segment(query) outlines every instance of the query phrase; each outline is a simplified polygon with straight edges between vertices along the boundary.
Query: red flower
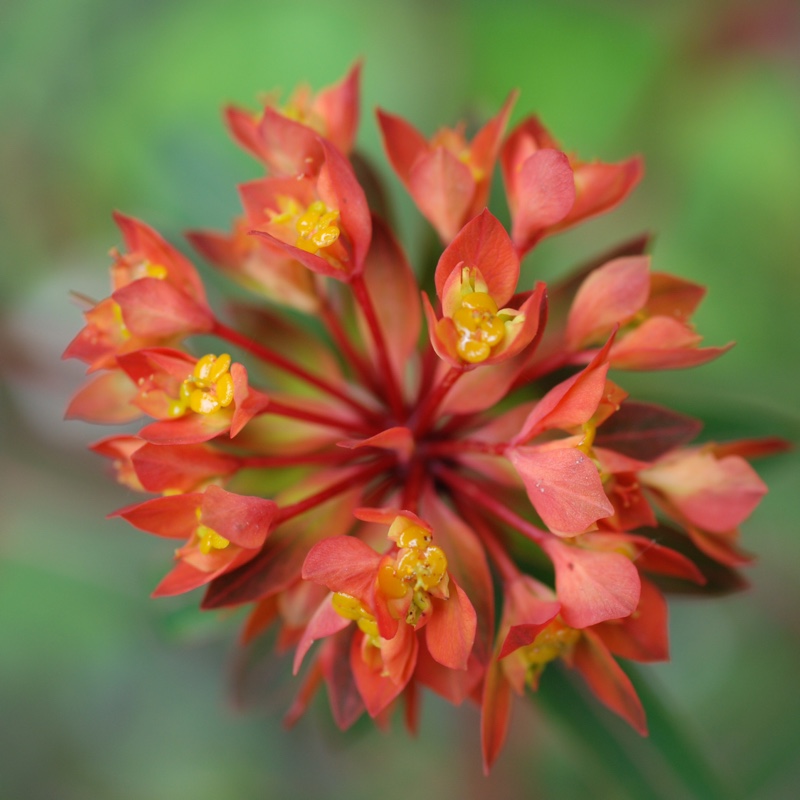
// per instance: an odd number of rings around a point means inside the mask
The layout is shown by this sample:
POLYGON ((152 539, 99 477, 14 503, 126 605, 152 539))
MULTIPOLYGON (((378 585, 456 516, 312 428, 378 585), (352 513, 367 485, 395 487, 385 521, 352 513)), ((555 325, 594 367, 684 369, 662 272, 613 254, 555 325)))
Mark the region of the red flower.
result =
POLYGON ((362 271, 371 238, 371 219, 365 195, 348 163, 336 149, 324 140, 319 140, 325 160, 316 176, 290 179, 270 178, 244 185, 241 190, 249 221, 257 234, 314 272, 347 281, 362 271))
POLYGON ((405 688, 415 671, 419 647, 416 632, 424 629, 426 650, 436 662, 449 669, 465 670, 475 637, 476 612, 465 594, 448 574, 446 553, 434 543, 430 526, 414 514, 406 511, 394 512, 362 509, 356 513, 361 520, 390 525, 388 537, 396 545, 382 557, 361 541, 351 537, 328 538, 316 544, 305 559, 302 577, 327 587, 334 594, 325 599, 306 630, 295 657, 295 672, 313 640, 335 633, 354 620, 358 628, 351 651, 351 662, 357 685, 369 713, 375 717, 405 688))
POLYGON ((544 284, 540 285, 518 308, 504 307, 513 297, 519 275, 519 263, 510 239, 500 223, 487 209, 465 226, 443 252, 436 269, 435 284, 444 317, 437 321, 432 307, 424 295, 431 343, 439 356, 460 370, 478 364, 492 365, 515 356, 534 340, 539 327, 541 310, 544 300, 544 284))
POLYGON ((512 93, 497 116, 488 122, 476 135, 470 144, 465 138, 463 124, 454 129, 444 128, 427 141, 415 128, 399 117, 378 110, 378 120, 389 160, 422 213, 432 224, 444 243, 451 241, 467 221, 477 215, 487 204, 492 175, 502 136, 516 98, 516 93, 512 93))
POLYGON ((565 229, 585 219, 612 209, 624 199, 642 177, 642 159, 632 158, 618 164, 607 164, 597 161, 585 162, 572 155, 564 155, 560 147, 536 117, 529 117, 518 125, 503 144, 501 163, 506 192, 513 219, 512 238, 520 255, 526 253, 543 237, 565 229))
POLYGON ((216 486, 210 486, 203 492, 188 493, 154 499, 118 511, 112 516, 120 516, 139 529, 164 537, 185 540, 186 544, 175 552, 177 564, 154 591, 154 596, 172 595, 192 590, 244 564, 255 556, 271 531, 277 508, 274 502, 258 497, 246 497, 227 492, 216 486))
POLYGON ((120 366, 135 386, 137 394, 131 403, 158 420, 142 429, 139 434, 144 440, 162 444, 189 444, 206 441, 226 432, 234 437, 252 417, 266 408, 270 400, 265 395, 249 387, 246 370, 241 364, 232 363, 229 354, 216 355, 208 354, 197 360, 180 351, 163 349, 145 349, 118 358, 120 366))
POLYGON ((307 86, 298 87, 284 106, 278 106, 277 97, 269 97, 260 116, 232 106, 225 109, 226 121, 233 137, 242 147, 264 163, 274 175, 291 177, 316 174, 324 160, 319 141, 320 135, 328 140, 345 155, 350 154, 358 126, 360 63, 356 63, 341 82, 314 95, 307 86))
POLYGON ((213 327, 214 318, 206 302, 204 288, 194 268, 188 260, 166 242, 151 228, 132 218, 116 213, 115 220, 123 234, 128 250, 126 254, 112 253, 115 257, 112 273, 113 294, 85 312, 86 325, 69 345, 64 354, 65 358, 78 358, 89 364, 89 371, 115 368, 115 356, 148 346, 176 344, 188 335, 207 332, 213 327))
POLYGON ((649 272, 650 257, 645 256, 618 258, 591 272, 581 285, 573 301, 567 322, 565 347, 568 352, 583 354, 596 343, 604 340, 616 325, 625 326, 610 354, 610 361, 616 369, 668 369, 689 367, 705 363, 725 353, 733 344, 717 348, 697 348, 701 339, 689 324, 689 319, 705 294, 704 288, 688 281, 665 274, 649 272))

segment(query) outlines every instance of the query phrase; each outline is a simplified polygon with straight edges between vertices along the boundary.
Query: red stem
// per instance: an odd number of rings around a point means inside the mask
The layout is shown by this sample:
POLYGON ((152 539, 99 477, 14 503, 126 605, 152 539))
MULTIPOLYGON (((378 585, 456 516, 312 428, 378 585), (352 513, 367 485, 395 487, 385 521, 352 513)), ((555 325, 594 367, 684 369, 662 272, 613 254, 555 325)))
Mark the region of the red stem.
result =
POLYGON ((436 468, 437 475, 441 478, 453 489, 462 495, 468 500, 478 503, 499 519, 517 530, 525 536, 541 546, 545 546, 550 534, 524 519, 508 508, 505 504, 498 500, 473 481, 439 464, 436 468))
POLYGON ((424 462, 420 459, 415 458, 411 463, 404 487, 402 498, 402 508, 417 513, 419 499, 426 476, 424 462))
POLYGON ((381 328, 370 296, 365 282, 362 275, 356 275, 350 283, 355 297, 362 310, 373 339, 378 359, 380 371, 385 381, 385 393, 390 406, 398 422, 405 422, 405 409, 401 390, 397 382, 397 378, 392 367, 381 328))
POLYGON ((374 392, 379 395, 380 391, 376 380, 362 354, 358 352, 341 324, 340 320, 331 307, 327 298, 322 302, 321 309, 322 317, 331 336, 345 359, 357 372, 363 384, 367 386, 374 392))
POLYGON ((383 457, 359 470, 355 470, 341 480, 314 494, 296 503, 281 508, 277 514, 276 523, 280 524, 301 514, 353 488, 353 486, 369 480, 387 468, 393 458, 383 457))
POLYGON ((343 419, 292 407, 270 399, 269 405, 260 414, 271 414, 301 420, 320 425, 339 428, 347 432, 370 435, 373 433, 372 429, 361 421, 343 419))
POLYGON ((291 456, 249 456, 240 458, 239 462, 242 468, 278 468, 319 464, 334 465, 361 457, 367 454, 360 452, 350 450, 338 450, 291 456))
MULTIPOLYGON (((457 367, 450 367, 443 377, 439 384, 426 396, 419 410, 416 423, 415 431, 418 436, 426 432, 430 424, 432 418, 439 406, 456 381, 464 374, 465 370, 457 367)), ((424 385, 421 390, 424 391, 424 385)))
POLYGON ((483 517, 467 504, 457 502, 459 512, 481 539, 487 551, 506 582, 511 582, 520 576, 520 571, 514 563, 499 540, 496 532, 487 523, 483 517))
POLYGON ((425 444, 425 451, 426 455, 455 455, 473 453, 477 453, 498 456, 503 456, 508 448, 508 443, 493 443, 466 439, 468 440, 454 440, 436 441, 425 444))
POLYGON ((347 393, 320 377, 313 374, 276 352, 216 320, 211 333, 246 350, 265 362, 270 364, 339 399, 361 414, 371 419, 376 419, 377 415, 370 409, 351 397, 347 393))

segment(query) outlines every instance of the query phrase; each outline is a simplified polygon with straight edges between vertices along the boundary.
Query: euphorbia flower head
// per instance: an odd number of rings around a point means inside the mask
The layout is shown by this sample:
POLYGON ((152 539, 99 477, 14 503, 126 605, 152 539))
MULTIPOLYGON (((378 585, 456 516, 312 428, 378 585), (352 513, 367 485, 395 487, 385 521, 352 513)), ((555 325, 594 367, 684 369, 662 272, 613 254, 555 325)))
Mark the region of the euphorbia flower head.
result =
POLYGON ((230 234, 193 233, 190 240, 213 265, 256 294, 253 302, 230 305, 226 322, 211 310, 195 266, 144 223, 117 215, 128 252, 115 256, 113 293, 86 313, 86 326, 67 350, 96 372, 71 402, 67 415, 108 424, 150 418, 138 432, 108 436, 93 446, 127 488, 153 496, 115 513, 139 529, 182 542, 156 595, 176 594, 205 586, 203 609, 250 607, 241 638, 246 647, 274 631, 274 659, 291 652, 300 687, 285 719, 295 724, 324 684, 336 724, 347 729, 365 711, 382 726, 401 703, 409 729, 416 730, 423 688, 456 705, 468 700, 481 704, 484 766, 493 764, 505 739, 512 695, 538 686, 541 673, 564 666, 579 671, 598 700, 645 734, 645 711, 618 660, 651 661, 668 657, 665 590, 741 588, 739 530, 766 490, 747 460, 782 448, 778 440, 696 444, 700 422, 630 395, 616 369, 663 369, 699 365, 727 348, 701 349, 688 321, 705 290, 688 280, 651 271, 643 237, 624 244, 558 283, 550 301, 544 282, 519 289, 520 259, 539 239, 615 206, 626 197, 642 173, 638 158, 616 164, 586 163, 564 153, 535 117, 526 120, 502 141, 513 99, 469 142, 461 129, 445 129, 429 142, 399 117, 378 113, 389 160, 444 243, 430 264, 411 264, 390 225, 371 205, 350 160, 357 109, 358 65, 344 81, 314 98, 302 91, 281 111, 270 105, 257 118, 229 109, 233 136, 263 162, 269 173, 239 187, 244 207, 230 234), (512 218, 511 232, 486 206, 494 160, 500 151, 512 218), (433 272, 432 286, 420 286, 414 271, 433 272))

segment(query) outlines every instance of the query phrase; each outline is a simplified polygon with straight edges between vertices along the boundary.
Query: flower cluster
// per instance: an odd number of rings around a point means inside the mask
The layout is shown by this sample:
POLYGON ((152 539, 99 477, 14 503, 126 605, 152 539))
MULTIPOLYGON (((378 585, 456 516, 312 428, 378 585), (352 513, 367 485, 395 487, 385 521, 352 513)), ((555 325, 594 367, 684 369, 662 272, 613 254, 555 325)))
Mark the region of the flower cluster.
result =
POLYGON ((204 587, 203 609, 249 606, 243 642, 270 635, 277 651, 294 651, 294 671, 304 675, 287 721, 296 721, 324 682, 336 723, 347 729, 364 711, 381 723, 402 703, 409 728, 415 729, 423 686, 456 704, 468 699, 481 707, 484 764, 488 770, 504 743, 513 695, 535 689, 551 661, 579 671, 599 700, 645 734, 645 712, 618 658, 649 662, 668 658, 666 590, 737 587, 736 568, 750 559, 738 546, 739 528, 767 490, 746 459, 778 448, 774 441, 693 444, 701 424, 668 408, 632 400, 618 382, 620 371, 673 369, 701 365, 729 349, 702 346, 690 320, 705 291, 693 282, 651 269, 645 237, 627 242, 553 286, 519 286, 520 262, 540 241, 619 205, 642 177, 640 158, 607 164, 567 155, 535 116, 506 132, 516 95, 470 139, 462 126, 441 129, 429 140, 399 116, 377 111, 387 160, 442 242, 432 281, 424 292, 381 210, 380 182, 363 158, 352 158, 359 113, 359 64, 340 83, 316 94, 302 87, 283 106, 272 96, 258 113, 230 107, 225 116, 233 138, 263 165, 266 175, 240 187, 243 210, 228 232, 193 231, 187 237, 203 258, 255 296, 231 305, 224 320, 211 308, 195 265, 145 223, 116 213, 124 248, 112 252, 112 293, 85 310, 85 325, 64 353, 87 363, 90 379, 71 401, 67 415, 104 424, 147 418, 137 435, 111 435, 92 446, 111 461, 120 483, 154 496, 115 512, 139 530, 179 541, 172 566, 153 593, 162 597, 204 587), (498 162, 510 214, 508 228, 486 206, 498 162))

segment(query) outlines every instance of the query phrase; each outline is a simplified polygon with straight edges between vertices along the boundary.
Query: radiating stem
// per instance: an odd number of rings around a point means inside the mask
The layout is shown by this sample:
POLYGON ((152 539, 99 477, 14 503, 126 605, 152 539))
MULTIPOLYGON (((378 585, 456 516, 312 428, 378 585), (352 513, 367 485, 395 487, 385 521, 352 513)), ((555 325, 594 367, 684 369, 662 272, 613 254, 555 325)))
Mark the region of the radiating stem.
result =
POLYGON ((337 450, 289 456, 249 456, 240 458, 239 462, 242 468, 279 468, 320 464, 327 465, 334 465, 349 461, 365 455, 351 450, 337 449, 337 450))
POLYGON ((505 549, 499 541, 496 532, 489 526, 481 515, 473 507, 463 502, 457 503, 459 512, 480 538, 485 548, 505 581, 510 582, 518 578, 522 574, 512 560, 505 549))
POLYGON ((350 283, 356 300, 361 308, 373 339, 381 374, 385 382, 385 394, 392 410, 398 422, 405 422, 405 410, 402 393, 390 361, 383 333, 363 276, 357 274, 350 283))
POLYGON ((276 518, 276 524, 280 524, 310 510, 323 503, 361 484, 365 483, 386 469, 394 458, 389 456, 385 456, 360 469, 355 469, 342 479, 300 501, 280 509, 276 518))
POLYGON ((426 476, 424 462, 420 459, 415 458, 410 465, 404 488, 402 499, 402 508, 417 513, 419 499, 426 476))
POLYGON ((457 367, 450 367, 436 387, 426 395, 420 406, 415 423, 415 432, 419 435, 427 431, 437 409, 457 380, 464 374, 465 370, 457 367))
POLYGON ((309 372, 302 367, 260 343, 255 341, 216 320, 212 333, 227 341, 244 349, 263 361, 284 371, 342 401, 361 414, 371 419, 377 419, 376 413, 362 404, 334 385, 324 379, 309 372))
POLYGON ((525 536, 540 545, 545 545, 551 534, 539 528, 518 515, 476 483, 454 471, 441 465, 437 465, 435 469, 438 476, 447 483, 453 489, 468 499, 480 504, 495 516, 517 530, 525 536))
POLYGON ((379 387, 372 371, 360 352, 358 352, 344 329, 338 316, 331 307, 327 298, 321 303, 321 311, 322 317, 331 336, 347 363, 355 369, 364 385, 368 387, 379 396, 380 394, 379 387))
POLYGON ((293 407, 270 399, 269 405, 260 413, 265 414, 271 414, 304 421, 325 426, 338 428, 344 431, 362 434, 368 434, 372 432, 371 428, 359 420, 349 420, 317 413, 300 408, 293 407))
POLYGON ((503 456, 508 448, 508 443, 493 443, 467 439, 467 440, 436 441, 425 444, 425 451, 427 455, 457 455, 474 453, 498 456, 503 456))

